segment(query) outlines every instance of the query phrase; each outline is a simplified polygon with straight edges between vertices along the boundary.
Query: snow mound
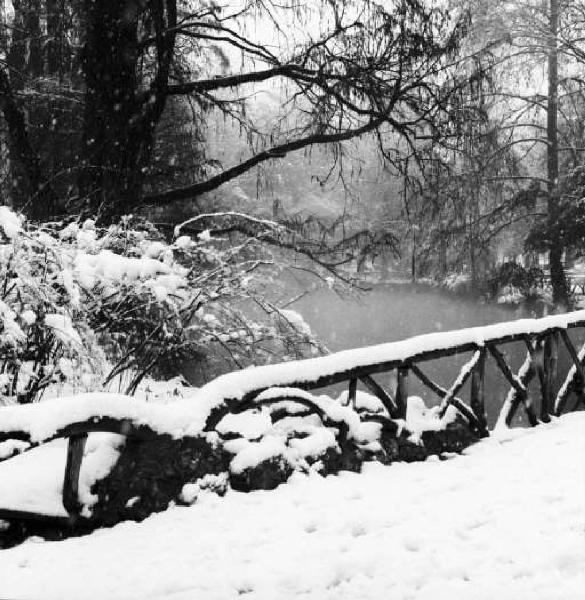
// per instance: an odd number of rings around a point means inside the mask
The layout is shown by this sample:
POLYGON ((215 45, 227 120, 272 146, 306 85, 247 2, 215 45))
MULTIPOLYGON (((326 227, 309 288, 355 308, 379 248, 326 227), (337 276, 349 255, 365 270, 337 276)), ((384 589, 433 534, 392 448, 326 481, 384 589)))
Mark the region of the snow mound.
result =
MULTIPOLYGON (((69 517, 62 503, 62 489, 67 451, 67 441, 59 439, 0 463, 0 508, 27 511, 64 518, 69 517)), ((115 434, 93 433, 88 436, 79 479, 79 496, 84 508, 82 514, 89 517, 91 506, 97 501, 97 497, 89 491, 94 483, 107 475, 117 460, 124 438, 115 434)))
POLYGON ((0 578, 3 596, 17 599, 84 600, 106 597, 112 600, 227 598, 298 600, 322 600, 343 598, 437 600, 551 599, 582 600, 585 584, 583 531, 585 498, 585 412, 568 415, 531 430, 521 430, 513 440, 486 439, 465 454, 446 461, 391 465, 367 464, 361 474, 346 473, 324 479, 315 473, 293 475, 290 482, 270 492, 237 493, 229 491, 223 499, 212 496, 192 507, 176 507, 150 517, 140 524, 128 522, 86 536, 53 543, 33 540, 1 553, 0 578))

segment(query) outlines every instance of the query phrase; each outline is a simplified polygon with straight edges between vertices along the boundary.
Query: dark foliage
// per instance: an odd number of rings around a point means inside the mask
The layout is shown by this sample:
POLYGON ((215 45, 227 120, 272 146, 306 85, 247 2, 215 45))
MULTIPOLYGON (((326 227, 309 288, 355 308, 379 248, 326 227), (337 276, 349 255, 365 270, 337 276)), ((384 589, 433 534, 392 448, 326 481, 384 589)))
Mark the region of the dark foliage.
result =
POLYGON ((492 273, 487 282, 488 293, 494 298, 500 291, 507 286, 512 286, 520 291, 527 299, 536 297, 539 289, 542 289, 544 282, 544 272, 539 267, 532 267, 526 268, 514 262, 505 262, 495 269, 492 273))

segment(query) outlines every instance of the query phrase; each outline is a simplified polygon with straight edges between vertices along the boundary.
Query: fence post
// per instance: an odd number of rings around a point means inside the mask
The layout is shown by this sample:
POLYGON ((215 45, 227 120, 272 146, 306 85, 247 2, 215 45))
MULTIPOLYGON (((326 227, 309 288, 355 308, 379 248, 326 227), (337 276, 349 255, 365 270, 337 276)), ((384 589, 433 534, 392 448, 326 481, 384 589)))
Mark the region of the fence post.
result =
POLYGON ((484 384, 485 366, 485 352, 483 349, 476 365, 472 372, 470 401, 471 407, 477 419, 480 435, 485 438, 488 435, 487 428, 487 417, 485 409, 484 384))
POLYGON ((398 375, 396 396, 397 414, 398 418, 405 419, 407 410, 408 386, 408 377, 409 371, 408 367, 400 367, 398 370, 398 375))
POLYGON ((585 379, 583 366, 581 361, 585 353, 585 345, 578 353, 566 330, 561 330, 560 334, 573 363, 572 369, 567 376, 567 379, 559 391, 555 402, 554 413, 557 417, 561 415, 564 409, 569 395, 573 390, 576 395, 578 405, 585 401, 585 379))
POLYGON ((553 410, 553 395, 557 377, 558 363, 558 336, 556 332, 551 332, 546 337, 544 341, 543 366, 544 376, 544 380, 542 392, 542 399, 540 417, 544 423, 550 421, 550 415, 553 410))
POLYGON ((348 394, 348 405, 356 411, 356 405, 357 385, 358 381, 357 378, 350 379, 348 394))
POLYGON ((549 337, 550 352, 548 369, 548 391, 549 395, 547 401, 547 414, 543 416, 543 420, 548 421, 550 420, 550 416, 554 411, 554 406, 555 390, 557 386, 558 370, 559 340, 559 335, 555 330, 549 337))
POLYGON ((546 420, 548 412, 548 405, 550 396, 549 387, 549 379, 548 374, 550 347, 548 335, 543 336, 539 336, 532 346, 530 341, 527 341, 527 345, 531 353, 532 359, 539 379, 541 392, 540 415, 540 420, 546 420))
POLYGON ((63 505, 71 517, 77 517, 81 509, 81 505, 79 499, 79 477, 81 465, 83 458, 84 450, 87 439, 87 433, 71 435, 68 442, 67 456, 62 493, 63 505))

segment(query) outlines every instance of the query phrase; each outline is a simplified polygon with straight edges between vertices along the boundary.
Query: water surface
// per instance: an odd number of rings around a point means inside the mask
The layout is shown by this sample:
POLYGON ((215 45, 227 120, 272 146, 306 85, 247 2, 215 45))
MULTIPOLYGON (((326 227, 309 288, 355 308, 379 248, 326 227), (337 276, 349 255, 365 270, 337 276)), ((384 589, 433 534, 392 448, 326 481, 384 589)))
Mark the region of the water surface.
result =
MULTIPOLYGON (((483 302, 476 299, 460 296, 430 286, 411 284, 392 284, 377 287, 373 290, 355 297, 342 297, 330 290, 324 289, 304 297, 290 307, 302 314, 316 335, 333 351, 401 340, 421 334, 479 326, 530 317, 542 317, 542 307, 512 306, 483 302)), ((493 425, 510 386, 496 367, 492 359, 487 359, 485 389, 488 420, 493 425)), ((421 364, 423 371, 435 381, 446 388, 450 387, 457 376, 461 367, 471 358, 470 352, 421 364)), ((520 342, 501 346, 511 367, 516 372, 526 356, 526 347, 520 342)), ((409 393, 423 397, 428 405, 435 405, 439 399, 411 375, 409 383, 409 393)), ((393 375, 382 374, 376 378, 389 389, 394 385, 393 375)), ((540 390, 535 380, 530 390, 538 406, 540 390)), ((469 400, 469 381, 459 395, 465 400, 469 400)), ((566 368, 567 360, 561 347, 560 363, 566 368)), ((526 422, 521 409, 517 418, 520 423, 526 422)))

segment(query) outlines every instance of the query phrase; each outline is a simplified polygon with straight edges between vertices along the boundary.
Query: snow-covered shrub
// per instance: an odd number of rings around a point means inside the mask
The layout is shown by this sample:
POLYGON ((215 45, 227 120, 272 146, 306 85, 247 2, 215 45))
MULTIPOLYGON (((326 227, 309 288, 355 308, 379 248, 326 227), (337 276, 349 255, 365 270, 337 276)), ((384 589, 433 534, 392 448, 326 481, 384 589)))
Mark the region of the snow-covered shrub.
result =
POLYGON ((35 400, 50 383, 67 381, 77 387, 94 388, 124 372, 133 373, 127 388, 133 389, 144 375, 172 357, 183 340, 182 332, 186 325, 185 304, 189 302, 187 269, 175 261, 172 248, 160 241, 152 241, 149 230, 129 230, 127 221, 106 230, 98 230, 90 219, 82 224, 71 223, 65 227, 53 224, 42 227, 25 226, 8 208, 2 207, 0 222, 5 243, 0 246, 0 312, 2 330, 0 334, 2 391, 4 398, 25 402, 35 400))
POLYGON ((457 293, 464 293, 468 292, 471 284, 471 280, 469 274, 461 273, 453 273, 445 277, 443 284, 445 288, 452 292, 457 293))
POLYGON ((271 314, 276 331, 282 341, 285 352, 282 360, 291 359, 299 359, 308 354, 316 354, 327 351, 326 347, 319 341, 313 333, 310 327, 299 313, 290 309, 278 309, 275 306, 271 314))
MULTIPOLYGON (((238 245, 214 240, 204 233, 194 239, 181 235, 170 243, 149 223, 128 217, 104 230, 88 219, 84 223, 29 225, 7 207, 0 207, 0 394, 9 401, 27 402, 36 398, 53 382, 68 382, 76 388, 93 389, 115 380, 123 383, 123 390, 132 393, 145 375, 170 376, 180 373, 186 360, 202 364, 206 379, 216 373, 253 363, 260 364, 317 351, 320 347, 299 314, 279 309, 262 297, 262 290, 253 282, 263 266, 273 268, 273 261, 265 259, 259 240, 245 240, 238 245), (261 313, 254 315, 249 309, 252 303, 261 313)), ((264 271, 259 279, 265 287, 270 279, 264 271)))
POLYGON ((268 247, 261 235, 236 233, 228 240, 220 236, 211 235, 210 230, 204 230, 193 238, 176 233, 174 244, 178 261, 189 267, 189 286, 196 300, 186 335, 193 345, 194 355, 200 358, 199 371, 191 365, 190 374, 201 381, 236 368, 294 359, 326 351, 313 334, 301 315, 292 310, 279 308, 274 301, 275 297, 286 294, 280 275, 287 266, 286 254, 280 249, 268 247))
POLYGON ((536 267, 525 268, 517 263, 511 262, 504 262, 493 270, 488 279, 487 284, 488 293, 492 297, 497 297, 499 303, 517 303, 527 299, 535 299, 542 295, 542 291, 544 280, 544 273, 540 268, 536 267))
POLYGON ((0 207, 0 310, 0 394, 7 400, 29 402, 38 397, 48 385, 55 382, 74 379, 81 384, 90 385, 91 376, 101 362, 96 354, 90 360, 91 331, 86 320, 81 317, 78 294, 67 266, 67 257, 61 252, 59 241, 42 229, 32 232, 25 232, 20 219, 6 207, 0 207))

